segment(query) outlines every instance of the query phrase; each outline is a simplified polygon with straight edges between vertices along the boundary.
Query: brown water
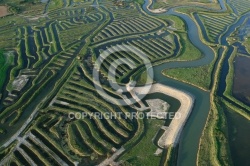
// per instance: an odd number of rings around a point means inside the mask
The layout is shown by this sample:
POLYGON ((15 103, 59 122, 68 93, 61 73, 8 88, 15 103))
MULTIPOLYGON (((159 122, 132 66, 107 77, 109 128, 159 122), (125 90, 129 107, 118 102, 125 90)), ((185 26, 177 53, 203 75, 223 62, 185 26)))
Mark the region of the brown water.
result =
POLYGON ((250 57, 241 56, 237 56, 235 60, 234 69, 235 67, 235 72, 233 90, 233 95, 238 99, 248 105, 250 105, 250 67, 249 68, 250 61, 250 57))

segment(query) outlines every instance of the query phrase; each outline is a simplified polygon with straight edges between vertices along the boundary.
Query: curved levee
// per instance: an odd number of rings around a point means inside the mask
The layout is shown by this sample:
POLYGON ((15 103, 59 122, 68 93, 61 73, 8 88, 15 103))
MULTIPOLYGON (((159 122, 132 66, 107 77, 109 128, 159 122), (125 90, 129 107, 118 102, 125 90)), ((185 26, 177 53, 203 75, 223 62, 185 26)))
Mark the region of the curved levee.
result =
MULTIPOLYGON (((175 68, 196 67, 207 65, 211 63, 215 57, 215 53, 209 46, 205 45, 202 41, 201 36, 199 36, 199 29, 196 23, 187 15, 173 11, 177 8, 173 8, 168 11, 160 15, 174 15, 182 18, 186 23, 188 31, 188 36, 191 42, 202 52, 203 56, 201 59, 196 60, 192 61, 172 62, 164 63, 153 67, 154 73, 154 80, 159 83, 173 87, 191 93, 196 99, 194 107, 192 112, 182 132, 179 144, 178 157, 177 165, 196 165, 196 161, 198 150, 199 144, 199 140, 202 134, 203 129, 210 109, 210 97, 209 93, 201 90, 195 87, 166 77, 162 74, 162 70, 171 68, 175 68)), ((147 10, 150 5, 150 0, 145 0, 143 7, 144 11, 151 15, 156 15, 147 10)), ((220 12, 221 12, 226 10, 226 6, 222 0, 220 0, 221 9, 220 12)))

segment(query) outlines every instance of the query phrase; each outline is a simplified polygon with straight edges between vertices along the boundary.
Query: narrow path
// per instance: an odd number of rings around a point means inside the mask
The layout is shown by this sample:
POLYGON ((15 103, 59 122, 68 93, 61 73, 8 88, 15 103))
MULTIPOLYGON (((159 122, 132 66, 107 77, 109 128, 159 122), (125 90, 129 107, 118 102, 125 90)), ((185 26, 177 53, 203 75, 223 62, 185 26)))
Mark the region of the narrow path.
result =
POLYGON ((101 163, 97 166, 107 166, 113 163, 114 163, 114 162, 125 150, 122 146, 120 149, 115 152, 112 156, 112 157, 109 158, 105 160, 101 163))

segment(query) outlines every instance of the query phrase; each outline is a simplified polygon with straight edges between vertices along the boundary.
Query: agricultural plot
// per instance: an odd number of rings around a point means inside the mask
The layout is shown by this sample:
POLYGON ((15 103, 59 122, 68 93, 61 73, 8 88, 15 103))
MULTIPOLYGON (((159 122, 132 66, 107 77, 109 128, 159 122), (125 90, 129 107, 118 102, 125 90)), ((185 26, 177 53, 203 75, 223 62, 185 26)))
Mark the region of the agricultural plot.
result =
POLYGON ((136 4, 130 5, 131 6, 125 8, 119 7, 115 7, 114 8, 113 3, 104 1, 100 4, 106 5, 109 9, 111 11, 110 16, 111 14, 111 22, 100 31, 92 40, 93 42, 98 43, 102 42, 108 39, 111 39, 119 37, 124 37, 128 35, 141 34, 156 31, 162 28, 165 24, 157 19, 153 19, 149 17, 147 17, 142 13, 139 10, 136 6, 136 4))
POLYGON ((231 6, 238 12, 236 13, 241 15, 245 13, 250 10, 250 1, 248 0, 229 0, 229 1, 231 5, 231 6))
POLYGON ((63 47, 66 47, 70 44, 86 36, 91 31, 93 27, 98 26, 99 22, 105 17, 100 13, 95 13, 97 14, 89 14, 85 16, 79 16, 68 19, 64 21, 59 21, 58 28, 60 31, 60 32, 59 36, 62 42, 63 47))
POLYGON ((119 51, 119 49, 132 49, 128 47, 130 46, 135 47, 144 52, 147 57, 153 62, 158 60, 163 59, 169 58, 176 55, 178 50, 179 46, 178 40, 176 35, 170 34, 168 32, 164 32, 160 35, 154 34, 155 35, 150 35, 146 37, 137 38, 133 39, 123 40, 120 42, 110 44, 102 45, 94 49, 94 52, 97 59, 100 56, 106 56, 101 54, 104 49, 109 51, 106 53, 110 53, 106 59, 105 58, 101 67, 101 70, 106 77, 110 68, 111 70, 117 73, 111 73, 112 79, 121 81, 124 78, 134 72, 137 68, 143 64, 143 60, 132 52, 127 52, 119 51), (121 63, 128 63, 118 67, 115 71, 115 65, 114 61, 124 58, 128 61, 121 61, 121 63), (136 68, 133 68, 133 64, 135 64, 136 68))
POLYGON ((120 113, 121 116, 125 116, 125 113, 130 110, 123 107, 115 106, 100 99, 94 89, 90 81, 84 74, 80 67, 79 67, 73 71, 71 76, 52 101, 47 108, 40 113, 35 120, 35 124, 32 128, 22 139, 23 141, 15 148, 12 159, 14 163, 30 164, 45 165, 49 163, 52 163, 56 165, 73 165, 76 160, 79 164, 88 165, 95 165, 112 154, 131 138, 136 130, 136 120, 122 118, 116 119, 102 119, 95 117, 93 113, 99 113, 103 115, 110 113, 120 113), (89 115, 80 118, 69 118, 68 113, 85 113, 89 115))
MULTIPOLYGON (((64 20, 68 18, 77 17, 86 16, 86 15, 91 13, 89 10, 89 8, 85 7, 73 7, 71 8, 65 8, 58 10, 50 12, 47 14, 49 18, 54 19, 64 19, 64 20)), ((98 12, 92 8, 90 7, 94 11, 96 12, 92 12, 92 15, 93 14, 97 14, 98 12)))
POLYGON ((131 4, 130 6, 123 7, 125 8, 121 7, 114 7, 114 4, 109 4, 105 3, 104 5, 108 7, 109 10, 112 14, 115 20, 124 19, 130 18, 136 16, 143 16, 143 13, 140 12, 137 7, 139 7, 135 4, 131 4))
POLYGON ((205 29, 208 37, 211 42, 218 42, 218 41, 220 37, 226 30, 230 25, 236 21, 236 16, 232 15, 220 15, 202 14, 198 14, 199 18, 203 24, 203 25, 200 26, 204 26, 205 29))
MULTIPOLYGON (((50 20, 41 27, 42 23, 37 22, 37 26, 32 22, 33 25, 27 25, 26 16, 21 15, 11 17, 1 18, 0 33, 0 44, 1 48, 11 49, 6 56, 1 54, 1 73, 3 74, 1 77, 1 105, 3 110, 8 109, 9 111, 1 111, 10 113, 6 117, 2 116, 2 124, 6 121, 11 122, 8 124, 13 124, 18 119, 22 112, 22 108, 18 109, 12 108, 7 109, 7 107, 15 103, 18 99, 22 100, 21 97, 27 90, 33 86, 32 84, 40 84, 45 83, 47 79, 51 78, 52 75, 56 75, 58 71, 61 71, 63 67, 67 67, 76 55, 76 52, 82 43, 78 41, 74 42, 72 41, 71 45, 67 48, 67 52, 62 52, 64 48, 60 41, 59 36, 61 30, 58 21, 50 20), (9 73, 9 76, 7 81, 4 80, 9 73), (39 76, 39 72, 41 77, 35 79, 35 77, 39 76), (8 67, 13 66, 12 69, 8 67), (43 68, 47 67, 47 69, 43 68)), ((76 12, 70 15, 64 20, 60 18, 64 21, 69 23, 68 27, 64 28, 64 30, 68 30, 73 27, 76 27, 80 24, 89 24, 95 21, 95 24, 103 18, 100 13, 90 13, 82 18, 77 19, 79 12, 85 11, 85 8, 78 8, 76 12)), ((21 14, 33 15, 32 11, 21 14)), ((87 33, 86 30, 81 27, 82 33, 87 33)), ((40 6, 40 10, 36 10, 37 14, 43 9, 40 6)), ((37 5, 34 5, 32 10, 36 9, 37 5)), ((25 4, 26 8, 31 4, 25 4)), ((82 34, 77 34, 78 38, 82 34)), ((92 30, 95 25, 92 24, 92 30)))
POLYGON ((138 18, 122 20, 118 20, 113 22, 102 30, 100 32, 93 40, 95 42, 99 42, 104 40, 113 38, 127 35, 145 33, 150 32, 161 28, 163 24, 160 23, 155 20, 152 20, 148 18, 144 17, 138 18))
MULTIPOLYGON (((95 89, 91 74, 94 69, 94 59, 98 57, 102 49, 113 51, 111 46, 115 45, 121 48, 132 46, 136 47, 144 52, 153 63, 162 60, 176 56, 180 47, 178 35, 174 33, 170 33, 165 29, 166 23, 148 16, 140 11, 140 7, 132 3, 125 7, 119 7, 111 1, 103 1, 99 4, 108 6, 97 8, 88 5, 93 1, 50 0, 46 5, 42 19, 31 20, 25 17, 26 22, 15 22, 1 27, 0 37, 6 45, 0 45, 12 51, 12 55, 8 64, 10 67, 0 68, 1 71, 9 69, 9 74, 3 84, 0 99, 0 143, 10 142, 6 147, 14 147, 7 153, 3 155, 4 160, 0 164, 11 165, 96 165, 112 155, 124 146, 131 146, 138 139, 143 131, 144 125, 143 120, 131 119, 126 117, 126 113, 136 112, 132 107, 125 107, 112 104, 102 99, 95 89), (121 117, 114 119, 94 117, 93 112, 99 115, 116 114, 121 117), (70 119, 69 112, 87 115, 81 118, 74 117, 70 119), (19 133, 12 143, 11 141, 12 133, 19 133), (106 40, 120 38, 114 43, 110 43, 106 40), (8 38, 5 33, 11 34, 8 38), (121 37, 130 36, 127 38, 121 37)), ((142 69, 142 59, 130 53, 118 51, 104 61, 101 71, 101 81, 107 82, 106 74, 113 61, 123 57, 130 61, 130 65, 121 65, 113 76, 113 79, 121 80, 131 76, 133 70, 142 69), (136 69, 132 69, 132 63, 136 63, 136 69)), ((104 84, 105 91, 111 96, 121 100, 120 94, 114 92, 108 85, 104 84)), ((0 59, 0 64, 6 64, 4 60, 0 59)))
POLYGON ((41 131, 36 130, 32 130, 32 131, 22 138, 19 139, 23 139, 22 140, 15 149, 13 153, 10 157, 10 162, 12 163, 24 165, 65 165, 74 166, 73 161, 72 161, 63 153, 61 148, 56 144, 47 139, 47 138, 46 134, 41 131))
POLYGON ((45 62, 50 60, 55 54, 62 50, 59 40, 56 29, 56 24, 52 22, 43 27, 38 27, 26 26, 20 27, 17 31, 21 34, 17 35, 20 37, 20 41, 14 53, 17 58, 17 65, 11 69, 10 73, 11 75, 7 85, 6 90, 8 90, 9 94, 4 100, 3 102, 5 105, 9 105, 15 102, 19 97, 21 93, 20 93, 23 89, 28 83, 30 81, 38 74, 37 70, 44 67, 46 65, 45 62))
POLYGON ((1 48, 12 48, 16 46, 18 42, 18 37, 17 39, 18 33, 14 28, 8 28, 8 30, 6 26, 3 27, 0 27, 0 44, 1 48))
POLYGON ((56 22, 56 28, 63 48, 66 48, 73 43, 74 43, 82 38, 86 37, 93 28, 94 27, 98 26, 100 22, 106 19, 106 16, 101 12, 91 7, 81 8, 77 7, 79 8, 67 8, 57 11, 49 12, 48 17, 54 20, 55 18, 56 22))
MULTIPOLYGON (((4 30, 0 34, 3 40, 0 42, 4 42, 9 45, 2 44, 1 47, 9 49, 10 48, 16 47, 12 52, 13 56, 10 57, 16 57, 11 64, 13 68, 8 69, 10 70, 8 80, 2 81, 1 98, 0 102, 3 106, 3 112, 1 116, 2 123, 14 125, 22 115, 25 105, 17 106, 26 100, 30 100, 28 96, 42 87, 47 83, 54 79, 58 79, 58 75, 62 75, 67 68, 73 61, 79 51, 80 51, 84 44, 84 38, 86 38, 88 33, 98 26, 104 18, 102 14, 98 12, 93 13, 91 12, 85 13, 85 8, 78 8, 72 11, 76 14, 71 14, 67 17, 63 18, 63 16, 58 20, 49 20, 43 24, 39 23, 38 25, 25 25, 9 28, 6 26, 0 27, 4 30), (17 43, 10 45, 11 41, 15 41, 17 43), (84 14, 78 16, 79 12, 84 14)), ((57 13, 54 12, 54 15, 61 15, 62 11, 61 10, 57 13)), ((1 80, 5 80, 3 76, 1 80)))
POLYGON ((94 0, 80 0, 82 1, 76 0, 50 0, 48 4, 48 11, 52 11, 63 8, 72 7, 76 6, 77 5, 91 5, 91 2, 94 0))
POLYGON ((53 0, 49 1, 48 5, 47 9, 48 7, 48 11, 51 11, 65 7, 67 7, 70 3, 70 1, 68 0, 62 1, 64 0, 53 0))

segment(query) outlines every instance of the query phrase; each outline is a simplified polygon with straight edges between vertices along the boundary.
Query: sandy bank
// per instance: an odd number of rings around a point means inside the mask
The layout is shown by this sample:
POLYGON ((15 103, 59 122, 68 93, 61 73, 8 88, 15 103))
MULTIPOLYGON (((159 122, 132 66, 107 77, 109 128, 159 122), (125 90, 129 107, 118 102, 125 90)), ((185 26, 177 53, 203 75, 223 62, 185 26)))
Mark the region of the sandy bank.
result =
POLYGON ((8 11, 8 7, 6 6, 0 6, 0 17, 3 17, 9 14, 8 11))
MULTIPOLYGON (((161 137, 158 142, 161 147, 166 147, 172 144, 175 146, 178 142, 180 137, 180 135, 187 120, 191 112, 195 101, 194 97, 190 94, 171 87, 167 86, 157 83, 158 84, 153 84, 151 89, 149 93, 162 93, 171 97, 175 98, 180 101, 181 105, 177 112, 181 115, 180 118, 172 120, 168 128, 161 137)), ((138 87, 134 88, 134 90, 137 94, 144 94, 145 87, 138 87)))

